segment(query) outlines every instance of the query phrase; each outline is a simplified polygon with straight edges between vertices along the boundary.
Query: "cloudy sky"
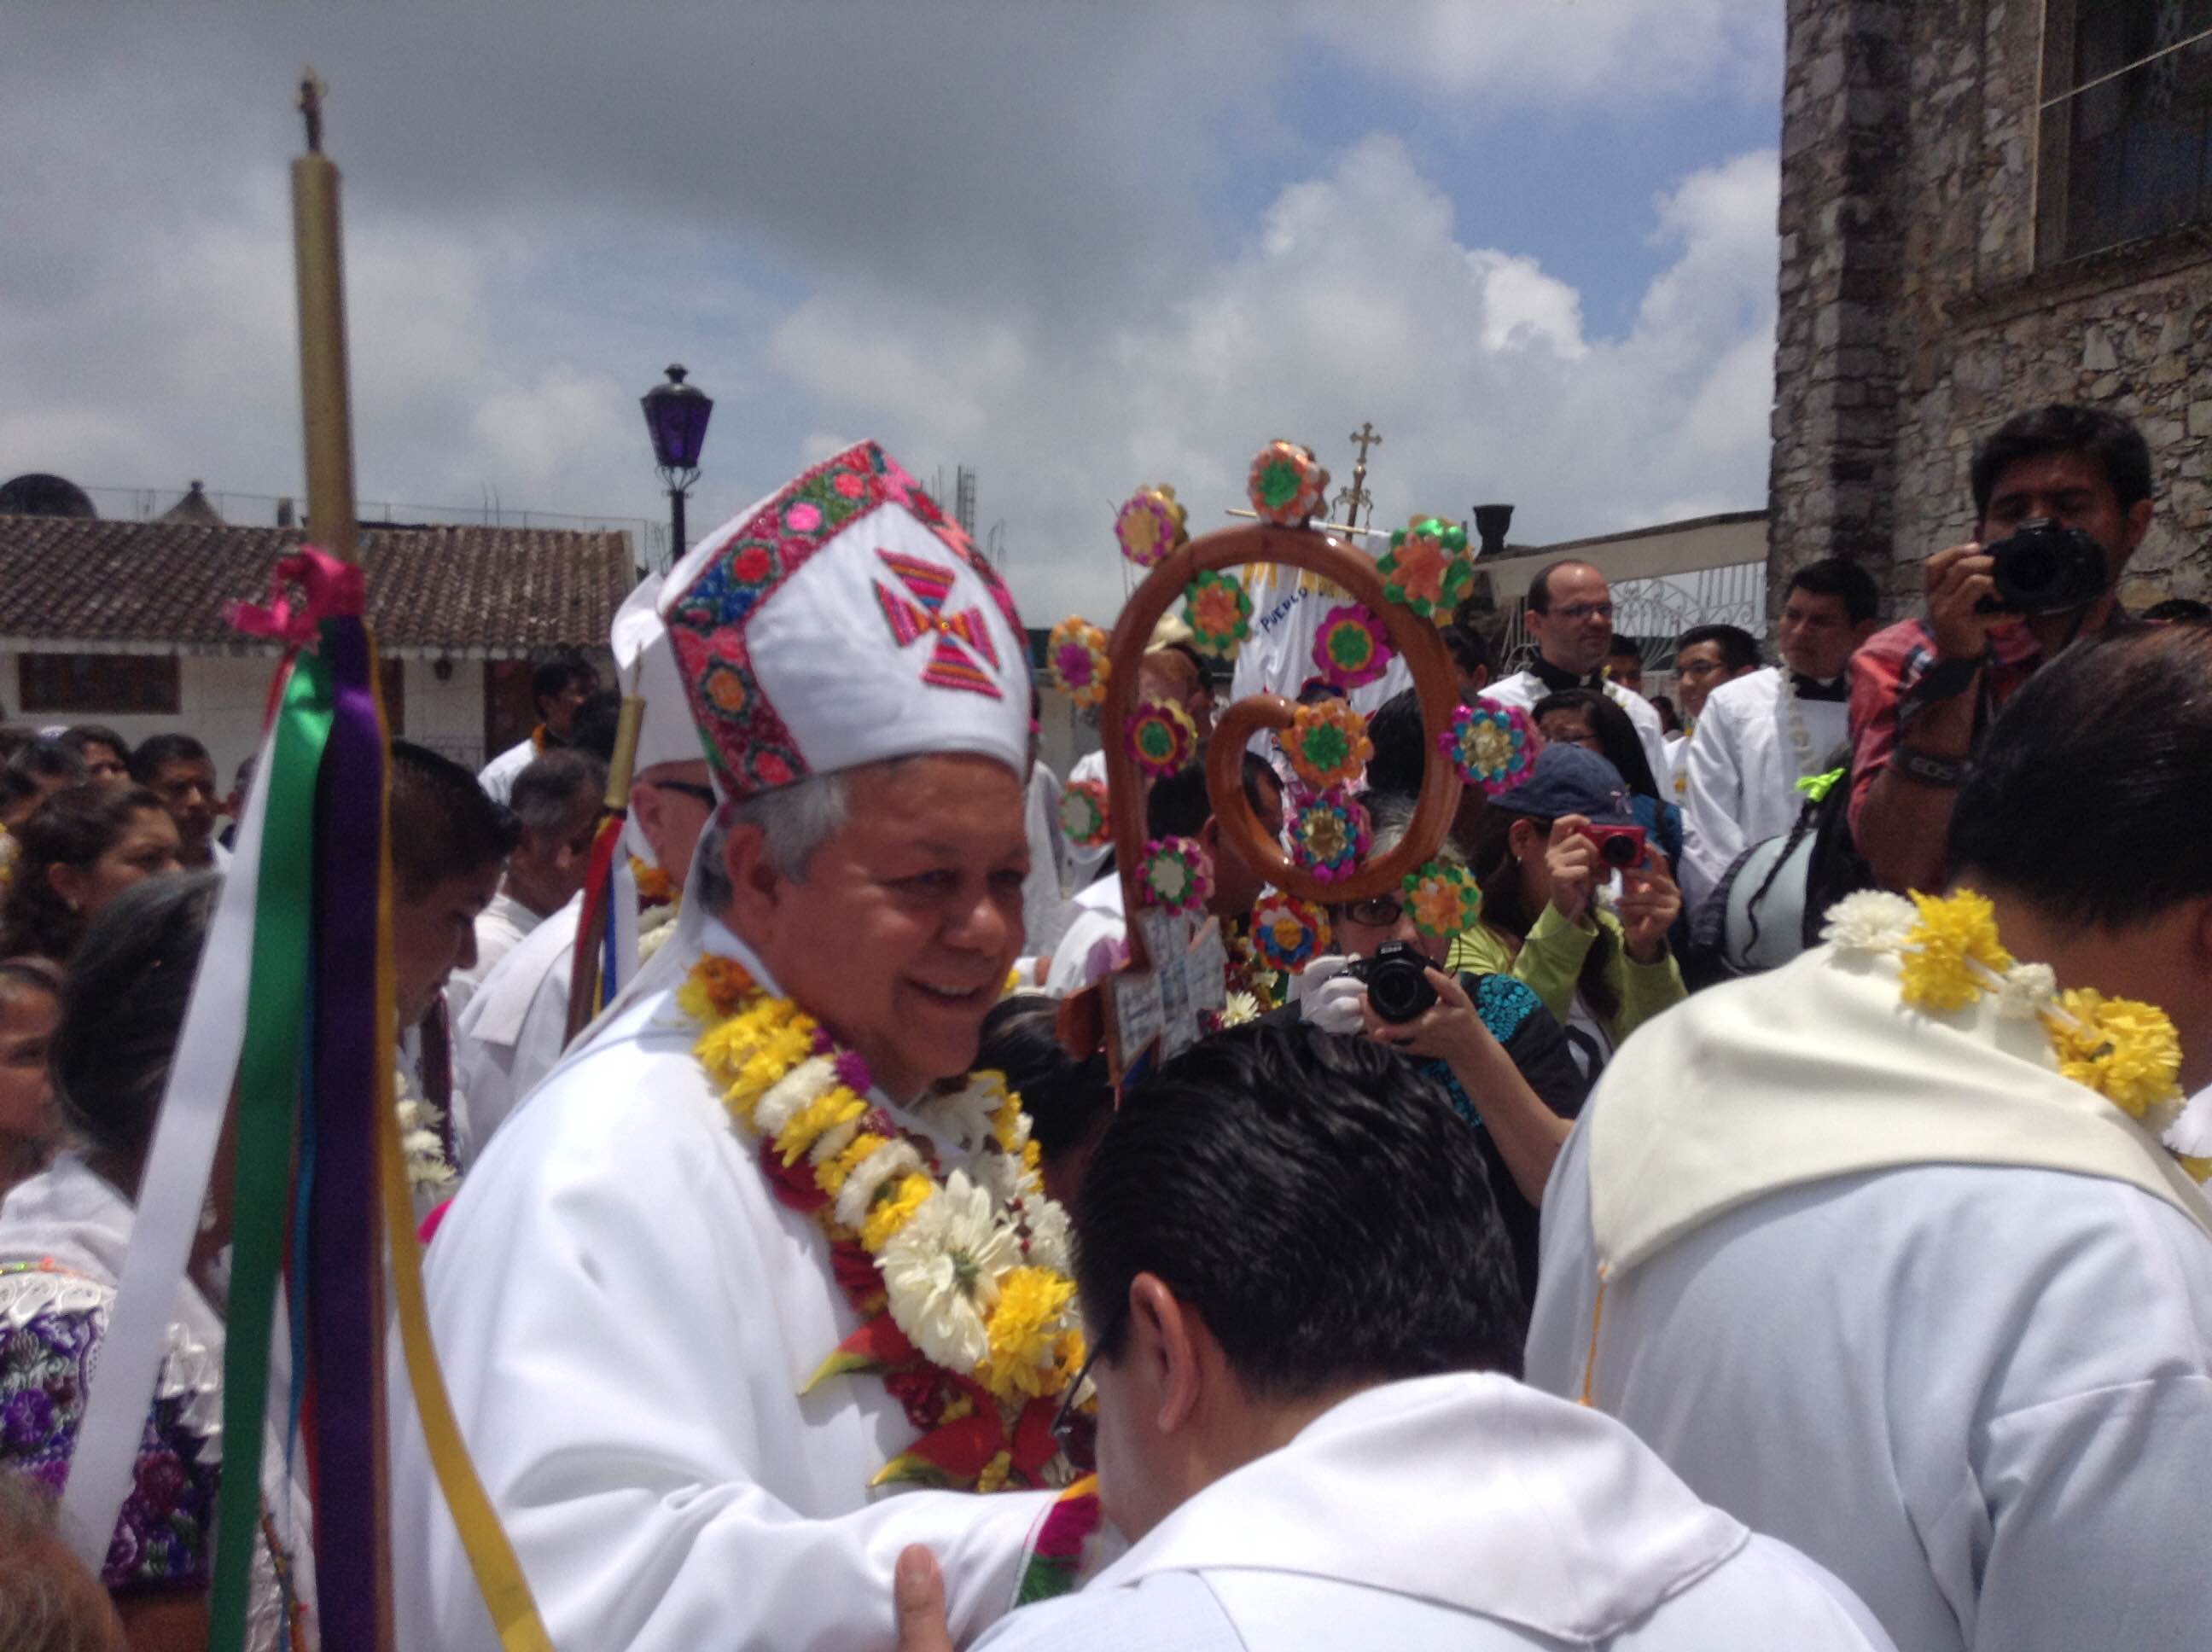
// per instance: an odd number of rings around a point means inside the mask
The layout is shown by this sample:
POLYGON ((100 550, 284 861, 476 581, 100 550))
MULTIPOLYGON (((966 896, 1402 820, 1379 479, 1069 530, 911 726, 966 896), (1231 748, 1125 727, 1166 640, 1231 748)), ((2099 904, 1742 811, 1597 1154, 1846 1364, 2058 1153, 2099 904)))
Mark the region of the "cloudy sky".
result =
POLYGON ((980 472, 980 528, 1001 524, 1014 590, 1035 624, 1077 608, 1109 619, 1123 588, 1109 531, 1114 506, 1139 481, 1171 481, 1206 526, 1237 498, 1249 456, 1271 436, 1307 441, 1343 480, 1363 419, 1385 434, 1370 479, 1380 522, 1508 499, 1528 544, 1764 502, 1771 391, 1781 19, 1779 0, 893 0, 587 3, 576 0, 125 5, 76 0, 12 9, 0 41, 0 476, 49 469, 85 483, 295 494, 301 484, 286 161, 301 141, 291 87, 306 60, 330 83, 327 147, 344 169, 357 471, 362 498, 654 518, 663 513, 635 398, 678 359, 717 402, 690 525, 702 532, 826 451, 873 434, 922 477, 964 462, 980 472))

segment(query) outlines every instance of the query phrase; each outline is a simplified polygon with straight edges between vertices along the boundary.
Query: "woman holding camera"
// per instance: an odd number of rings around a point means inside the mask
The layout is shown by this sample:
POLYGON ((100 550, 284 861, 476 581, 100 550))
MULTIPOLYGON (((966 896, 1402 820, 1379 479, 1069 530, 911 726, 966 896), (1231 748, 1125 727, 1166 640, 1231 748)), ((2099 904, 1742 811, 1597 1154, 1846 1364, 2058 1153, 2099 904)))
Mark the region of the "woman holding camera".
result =
POLYGON ((1508 972, 1531 987, 1566 1029, 1588 1078, 1594 1080, 1614 1047, 1640 1025, 1687 995, 1667 935, 1681 911, 1681 896, 1661 859, 1651 853, 1626 804, 1626 787, 1612 763, 1575 744, 1547 744, 1522 785, 1490 800, 1478 833, 1473 863, 1484 895, 1481 922, 1453 944, 1451 969, 1508 972), (1598 895, 1618 870, 1624 884, 1615 913, 1599 904, 1598 895))
MULTIPOLYGON (((1529 988, 1508 974, 1453 975, 1443 969, 1450 938, 1422 933, 1396 891, 1330 908, 1331 925, 1341 957, 1316 958, 1297 980, 1298 1003, 1278 1013, 1299 1016, 1333 1033, 1365 1036, 1394 1047, 1443 1084, 1455 1108, 1476 1129, 1496 1201, 1512 1246, 1525 1301, 1533 1301, 1536 1274, 1539 1208, 1553 1163, 1589 1089, 1561 1027, 1529 988)), ((1404 835, 1413 813, 1412 801, 1392 794, 1369 795, 1376 853, 1386 853, 1404 835)), ((1461 865, 1458 852, 1446 842, 1438 859, 1461 865)))

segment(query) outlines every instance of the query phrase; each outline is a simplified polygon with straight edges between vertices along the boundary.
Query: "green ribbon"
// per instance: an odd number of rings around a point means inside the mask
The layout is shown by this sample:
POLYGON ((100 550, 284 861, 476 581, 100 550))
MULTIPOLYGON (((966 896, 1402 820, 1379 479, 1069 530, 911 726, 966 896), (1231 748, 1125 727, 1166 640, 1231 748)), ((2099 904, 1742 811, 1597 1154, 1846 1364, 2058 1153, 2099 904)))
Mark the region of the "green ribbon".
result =
MULTIPOLYGON (((246 1023, 238 1082, 232 1266, 226 1327, 223 1466, 217 1506, 217 1542, 210 1606, 212 1652, 242 1652, 252 1560, 260 1511, 260 1486, 275 1291, 287 1231, 312 962, 314 799, 334 712, 329 668, 317 655, 302 653, 293 662, 279 708, 257 891, 246 1023)), ((228 960, 209 959, 209 967, 227 968, 228 960)))
POLYGON ((1847 772, 1844 768, 1839 768, 1825 774, 1802 778, 1795 781, 1795 788, 1814 804, 1820 804, 1847 772))

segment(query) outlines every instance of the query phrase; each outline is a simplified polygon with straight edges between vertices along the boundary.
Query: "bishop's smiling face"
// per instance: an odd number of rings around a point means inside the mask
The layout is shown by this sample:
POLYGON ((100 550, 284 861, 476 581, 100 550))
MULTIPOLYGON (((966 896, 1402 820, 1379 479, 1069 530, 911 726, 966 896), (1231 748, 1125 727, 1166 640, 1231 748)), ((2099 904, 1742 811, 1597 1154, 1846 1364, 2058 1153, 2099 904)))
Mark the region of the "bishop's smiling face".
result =
POLYGON ((775 869, 756 830, 732 829, 726 853, 733 886, 732 926, 757 952, 780 988, 857 1050, 887 1096, 903 1102, 934 1080, 965 1073, 975 1059, 981 1021, 998 999, 1024 939, 1022 889, 1029 867, 1023 784, 1004 763, 975 756, 932 756, 848 771, 846 821, 811 855, 799 882, 775 869))

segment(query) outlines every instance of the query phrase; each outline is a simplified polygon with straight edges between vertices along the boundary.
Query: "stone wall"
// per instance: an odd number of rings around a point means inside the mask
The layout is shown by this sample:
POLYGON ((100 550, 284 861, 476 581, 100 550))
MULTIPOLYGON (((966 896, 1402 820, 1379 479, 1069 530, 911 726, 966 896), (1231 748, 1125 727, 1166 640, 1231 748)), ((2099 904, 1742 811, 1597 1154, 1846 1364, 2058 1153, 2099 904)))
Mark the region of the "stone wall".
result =
POLYGON ((1790 0, 1783 166, 1780 324, 1771 499, 1771 586, 1808 561, 1838 553, 1860 557, 1885 581, 1901 612, 1916 606, 1921 559, 1972 532, 1968 467, 1972 445, 2014 410, 2057 399, 2104 405, 2137 421, 2151 446, 2159 486, 2154 529, 2131 566, 2125 596, 2139 606, 2164 595, 2212 594, 2212 230, 2201 228, 2037 269, 2036 107, 2043 22, 2041 0, 1959 0, 1908 6, 1869 0, 1790 0))

